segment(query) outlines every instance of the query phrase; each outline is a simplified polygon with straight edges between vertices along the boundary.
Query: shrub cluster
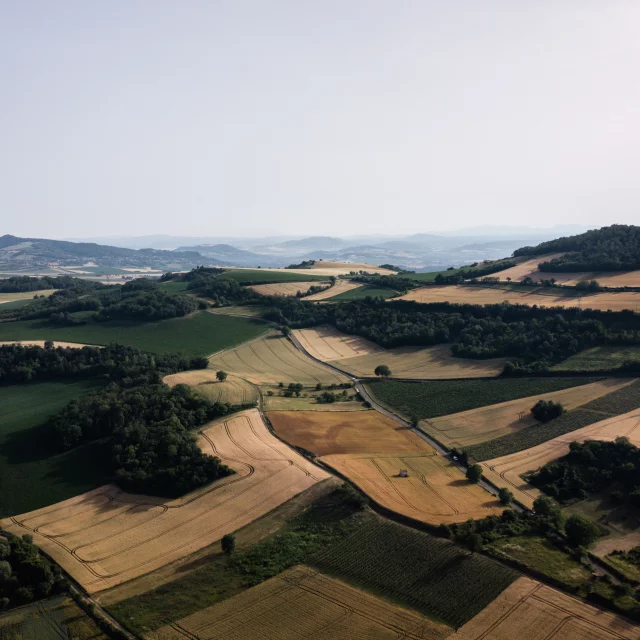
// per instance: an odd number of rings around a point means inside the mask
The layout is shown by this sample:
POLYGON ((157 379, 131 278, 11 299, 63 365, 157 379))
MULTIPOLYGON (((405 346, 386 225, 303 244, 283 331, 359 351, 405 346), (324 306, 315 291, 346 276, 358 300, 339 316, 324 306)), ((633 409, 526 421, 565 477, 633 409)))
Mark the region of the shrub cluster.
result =
POLYGON ((555 402, 551 400, 539 400, 530 410, 533 417, 540 422, 548 422, 553 419, 558 417, 563 414, 565 410, 563 404, 555 402))

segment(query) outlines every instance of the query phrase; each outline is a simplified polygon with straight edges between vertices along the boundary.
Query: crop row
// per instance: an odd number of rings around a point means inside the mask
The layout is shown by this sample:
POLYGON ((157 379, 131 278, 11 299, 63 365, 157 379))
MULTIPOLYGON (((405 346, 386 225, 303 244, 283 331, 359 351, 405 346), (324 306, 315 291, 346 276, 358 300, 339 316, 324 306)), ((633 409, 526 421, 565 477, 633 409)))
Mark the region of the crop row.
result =
POLYGON ((465 449, 468 455, 478 461, 488 460, 518 452, 538 445, 565 434, 590 425, 605 419, 626 413, 640 407, 640 380, 633 383, 566 413, 555 419, 545 424, 535 425, 493 440, 475 445, 465 449))
POLYGON ((320 569, 403 603, 454 627, 459 627, 478 613, 505 589, 517 577, 512 571, 481 555, 468 552, 449 542, 392 522, 377 519, 370 524, 359 529, 341 543, 332 547, 313 558, 312 562, 320 569))

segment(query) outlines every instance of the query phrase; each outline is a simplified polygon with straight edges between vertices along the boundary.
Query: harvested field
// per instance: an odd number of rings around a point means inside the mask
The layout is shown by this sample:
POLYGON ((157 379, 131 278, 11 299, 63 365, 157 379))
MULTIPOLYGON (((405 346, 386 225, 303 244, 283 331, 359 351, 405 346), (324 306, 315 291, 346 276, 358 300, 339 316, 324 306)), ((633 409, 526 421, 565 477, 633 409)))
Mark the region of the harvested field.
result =
POLYGON ((364 263, 335 262, 329 261, 317 260, 311 267, 311 269, 314 273, 319 271, 330 270, 339 270, 344 273, 347 274, 353 271, 366 271, 370 273, 377 273, 381 275, 393 275, 397 273, 396 271, 382 268, 376 265, 364 263))
MULTIPOLYGON (((17 341, 0 341, 0 346, 5 345, 15 344, 19 344, 23 346, 35 346, 44 347, 46 340, 19 340, 17 341)), ((81 348, 87 346, 100 346, 98 345, 91 345, 71 342, 57 341, 53 341, 54 347, 71 348, 81 348)))
POLYGON ((299 292, 305 294, 311 286, 328 286, 329 282, 307 281, 309 282, 302 281, 298 282, 276 282, 267 284, 251 285, 246 287, 259 294, 267 296, 296 296, 299 292))
POLYGON ((620 617, 597 608, 527 577, 520 577, 483 610, 455 633, 449 640, 511 640, 518 638, 529 640, 613 640, 639 640, 640 628, 620 617))
MULTIPOLYGON (((284 397, 282 388, 274 387, 261 387, 264 411, 289 412, 311 411, 318 412, 334 412, 365 411, 369 409, 362 400, 355 399, 355 389, 347 389, 348 400, 338 399, 332 403, 317 402, 318 397, 324 391, 308 390, 303 390, 300 397, 284 397)), ((333 393, 341 393, 339 390, 333 393)))
POLYGON ((364 286, 360 283, 344 279, 338 279, 333 286, 325 291, 305 297, 305 300, 310 301, 319 301, 329 299, 361 287, 364 286))
POLYGON ((172 387, 178 384, 188 384, 209 401, 214 402, 228 403, 233 405, 258 402, 258 390, 248 382, 235 376, 230 376, 223 382, 218 381, 216 377, 216 371, 212 369, 201 369, 182 372, 166 376, 162 381, 172 387))
POLYGON ((525 473, 536 470, 551 461, 569 453, 569 444, 574 441, 597 440, 611 441, 620 436, 627 437, 636 446, 640 445, 640 408, 628 413, 603 420, 577 430, 565 434, 547 442, 519 452, 482 462, 484 476, 498 487, 507 487, 513 492, 516 499, 527 507, 532 507, 534 499, 541 495, 540 491, 525 481, 520 477, 525 473))
POLYGON ((293 334, 308 353, 321 361, 326 362, 361 356, 387 353, 385 349, 366 339, 358 336, 346 334, 330 326, 322 326, 313 328, 292 330, 293 334))
POLYGON ((527 428, 534 428, 539 424, 530 413, 531 407, 539 400, 551 400, 562 403, 567 411, 594 400, 631 383, 630 379, 607 379, 600 382, 595 382, 558 391, 532 396, 462 412, 420 421, 419 428, 435 438, 447 447, 465 448, 471 445, 490 440, 527 428))
POLYGON ((469 482, 455 465, 447 459, 434 452, 337 454, 324 456, 320 459, 348 478, 376 502, 391 510, 419 521, 434 525, 444 523, 463 522, 470 518, 478 519, 501 513, 502 509, 497 500, 478 485, 469 482), (400 476, 400 470, 407 470, 407 477, 400 476))
POLYGON ((32 300, 36 296, 49 296, 56 290, 52 289, 46 290, 40 290, 24 292, 6 293, 0 293, 0 305, 6 303, 24 300, 32 300))
POLYGON ((342 542, 329 548, 314 558, 312 564, 322 570, 409 606, 454 627, 459 627, 481 611, 518 577, 513 571, 480 554, 472 554, 449 541, 437 538, 411 528, 377 517, 371 523, 361 527, 342 542))
POLYGON ((147 636, 150 640, 177 640, 198 638, 202 640, 229 638, 236 640, 252 640, 256 638, 291 640, 316 637, 337 640, 375 639, 380 640, 402 638, 417 640, 443 640, 453 632, 450 627, 436 623, 417 613, 402 608, 304 566, 297 566, 235 597, 166 626, 147 636))
POLYGON ((267 334, 237 347, 213 355, 209 360, 209 367, 214 370, 222 370, 232 373, 258 385, 273 385, 283 381, 286 385, 291 382, 300 383, 306 386, 314 386, 318 383, 325 385, 347 383, 348 378, 310 359, 293 345, 287 338, 272 330, 267 334))
POLYGON ((391 369, 393 378, 421 379, 450 379, 476 377, 488 377, 497 376, 503 368, 507 358, 499 358, 480 360, 476 360, 453 357, 447 344, 429 347, 399 347, 368 355, 347 358, 333 361, 333 365, 358 377, 374 377, 374 369, 381 364, 386 364, 391 369))
POLYGON ((456 304, 476 304, 481 305, 502 303, 508 301, 514 304, 534 305, 550 307, 576 307, 580 305, 583 309, 589 308, 603 310, 621 311, 627 309, 636 310, 640 309, 640 292, 610 292, 595 293, 582 296, 563 294, 561 289, 547 289, 546 293, 526 290, 520 291, 489 286, 465 285, 444 285, 442 286, 429 286, 413 290, 398 299, 416 301, 420 303, 431 303, 448 302, 456 304))
POLYGON ((236 470, 235 474, 169 502, 156 498, 127 494, 111 484, 55 505, 1 521, 0 526, 17 535, 32 533, 34 541, 90 593, 109 588, 170 563, 215 542, 223 536, 251 522, 303 490, 329 476, 269 434, 257 410, 250 410, 209 425, 200 431, 199 445, 204 451, 217 456, 236 470))
POLYGON ((534 280, 538 280, 542 277, 548 279, 556 275, 551 273, 542 276, 538 276, 538 265, 543 262, 551 260, 563 256, 565 252, 561 252, 532 258, 521 262, 514 267, 493 273, 490 277, 497 277, 505 281, 509 278, 513 281, 520 281, 530 275, 534 280))
POLYGON ((0 616, 0 639, 5 640, 108 640, 108 636, 104 634, 100 628, 70 597, 57 597, 19 608, 4 614, 0 616))
POLYGON ((425 440, 393 420, 374 410, 356 412, 296 411, 271 411, 267 415, 278 436, 291 443, 321 456, 336 454, 376 453, 390 451, 397 453, 412 452, 424 452, 430 455, 434 451, 425 440))
POLYGON ((207 309, 211 313, 221 315, 238 316, 242 317, 259 318, 268 308, 255 305, 257 306, 239 306, 217 307, 207 309))

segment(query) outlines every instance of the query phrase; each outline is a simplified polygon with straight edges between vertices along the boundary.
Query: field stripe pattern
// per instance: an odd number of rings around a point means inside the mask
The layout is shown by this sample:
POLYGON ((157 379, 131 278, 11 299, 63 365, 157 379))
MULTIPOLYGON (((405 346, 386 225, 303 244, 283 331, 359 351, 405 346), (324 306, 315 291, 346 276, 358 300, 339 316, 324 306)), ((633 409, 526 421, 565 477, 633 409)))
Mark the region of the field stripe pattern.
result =
POLYGON ((0 526, 17 535, 32 533, 35 542, 55 560, 90 593, 111 587, 158 568, 208 545, 257 518, 329 475, 307 461, 270 434, 257 410, 250 410, 212 424, 202 429, 198 443, 203 451, 218 456, 238 472, 172 501, 124 493, 114 486, 109 485, 46 508, 3 520, 0 526))

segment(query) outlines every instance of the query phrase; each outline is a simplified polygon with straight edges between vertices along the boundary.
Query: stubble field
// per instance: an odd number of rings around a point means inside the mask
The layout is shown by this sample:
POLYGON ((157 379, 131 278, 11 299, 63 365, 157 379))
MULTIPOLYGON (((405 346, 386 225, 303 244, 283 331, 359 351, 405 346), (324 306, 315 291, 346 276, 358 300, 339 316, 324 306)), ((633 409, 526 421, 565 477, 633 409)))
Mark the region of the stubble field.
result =
POLYGON ((201 369, 182 372, 166 376, 162 381, 172 387, 178 384, 186 384, 191 386, 201 395, 211 402, 228 403, 234 405, 258 402, 258 390, 248 382, 235 376, 230 376, 223 382, 218 381, 216 377, 216 371, 212 369, 201 369))
POLYGON ((640 636, 640 631, 637 626, 620 617, 597 608, 527 577, 522 577, 517 580, 476 616, 451 636, 451 640, 547 640, 637 640, 640 636))
POLYGON ((330 326, 313 327, 315 328, 293 330, 293 334, 308 353, 314 357, 324 362, 330 362, 343 359, 385 353, 385 349, 370 341, 359 336, 346 334, 330 326))
MULTIPOLYGON (((296 296, 299 292, 305 294, 311 286, 328 286, 330 282, 316 281, 301 281, 299 282, 276 282, 267 284, 251 285, 247 287, 257 293, 266 296, 296 296)), ((304 299, 311 299, 309 297, 304 299)))
POLYGON ((198 638, 202 640, 229 638, 236 640, 253 640, 258 637, 273 640, 297 640, 301 638, 330 638, 334 640, 391 640, 401 637, 410 640, 443 640, 453 632, 450 627, 436 623, 415 612, 404 609, 304 566, 297 566, 237 596, 161 628, 147 636, 150 640, 178 640, 198 638))
MULTIPOLYGON (((493 273, 490 277, 497 277, 504 281, 509 278, 513 281, 520 281, 526 277, 530 276, 537 280, 539 279, 538 275, 538 264, 563 256, 564 252, 557 253, 534 257, 520 262, 516 266, 493 273)), ((548 274, 545 278, 555 277, 555 274, 548 274)))
POLYGON ((628 413, 603 420, 563 435, 539 445, 519 452, 482 462, 484 476, 496 486, 509 488, 517 500, 529 508, 533 507, 533 501, 542 493, 520 477, 524 474, 537 469, 552 461, 569 453, 569 444, 575 441, 596 440, 611 441, 620 436, 626 437, 636 446, 640 445, 640 408, 628 413))
POLYGON ((496 404, 458 413, 422 420, 418 427, 448 447, 466 448, 471 445, 487 441, 527 428, 535 428, 539 424, 530 413, 530 409, 539 400, 551 400, 562 403, 566 410, 571 410, 625 386, 631 384, 632 380, 624 379, 607 379, 602 381, 496 404))
POLYGON ((5 293, 0 293, 0 305, 13 302, 25 300, 32 300, 36 296, 47 296, 51 295, 54 291, 54 289, 49 289, 45 290, 38 290, 25 292, 5 293))
POLYGON ((200 431, 199 444, 203 451, 217 456, 234 469, 236 473, 172 501, 124 493, 111 484, 49 507, 1 521, 0 526, 17 535, 32 534, 34 541, 90 593, 109 588, 170 563, 215 542, 223 536, 249 523, 300 492, 329 476, 271 435, 264 424, 257 410, 250 410, 209 425, 200 431))
POLYGON ((285 337, 272 331, 257 339, 243 344, 235 348, 217 353, 209 359, 209 367, 214 370, 222 370, 236 375, 258 385, 273 385, 282 382, 286 385, 291 382, 300 383, 306 386, 337 384, 348 382, 348 378, 314 361, 301 352, 285 337))

